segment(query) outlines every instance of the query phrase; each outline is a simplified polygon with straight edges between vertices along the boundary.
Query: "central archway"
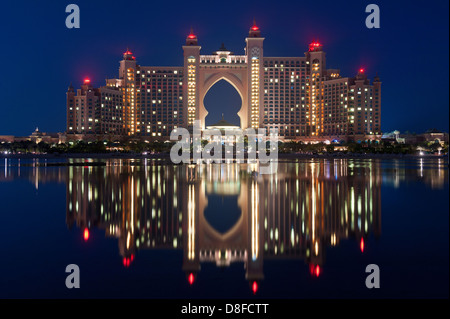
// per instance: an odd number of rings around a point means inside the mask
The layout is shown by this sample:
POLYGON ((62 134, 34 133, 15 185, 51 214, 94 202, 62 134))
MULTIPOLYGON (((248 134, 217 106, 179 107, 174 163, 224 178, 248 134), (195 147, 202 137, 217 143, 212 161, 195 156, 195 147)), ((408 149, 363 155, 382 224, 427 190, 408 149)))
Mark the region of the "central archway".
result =
POLYGON ((242 99, 235 87, 225 80, 218 80, 208 91, 205 96, 203 103, 208 112, 205 121, 206 127, 213 125, 222 120, 222 115, 225 120, 230 123, 237 126, 241 126, 238 113, 242 106, 242 99))
POLYGON ((205 120, 208 113, 204 103, 205 97, 209 90, 219 81, 224 80, 233 86, 241 98, 241 106, 237 114, 240 120, 240 128, 248 128, 247 108, 248 102, 248 90, 246 78, 247 77, 245 68, 235 69, 224 67, 223 68, 219 68, 204 70, 200 74, 199 98, 200 102, 199 113, 199 118, 202 129, 205 129, 205 120))

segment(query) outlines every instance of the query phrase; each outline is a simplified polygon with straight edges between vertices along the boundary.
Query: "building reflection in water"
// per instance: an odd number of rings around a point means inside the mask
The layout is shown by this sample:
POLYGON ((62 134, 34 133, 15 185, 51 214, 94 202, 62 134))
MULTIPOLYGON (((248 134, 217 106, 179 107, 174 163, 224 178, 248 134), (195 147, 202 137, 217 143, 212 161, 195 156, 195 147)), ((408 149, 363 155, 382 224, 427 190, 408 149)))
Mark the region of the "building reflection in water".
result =
POLYGON ((183 249, 182 268, 189 283, 194 284, 203 263, 211 262, 222 268, 237 262, 243 263, 246 277, 255 293, 264 277, 263 262, 270 259, 299 259, 308 264, 312 276, 319 276, 323 270, 327 246, 337 246, 342 239, 355 240, 362 252, 368 235, 380 236, 381 230, 381 184, 396 187, 411 180, 422 181, 430 188, 442 188, 448 183, 447 164, 442 160, 387 161, 342 159, 322 160, 305 160, 294 162, 279 163, 277 173, 273 175, 258 175, 258 164, 229 164, 173 165, 154 160, 106 160, 106 166, 79 165, 89 160, 69 160, 69 166, 49 167, 41 160, 25 161, 6 159, 0 174, 0 183, 23 178, 30 180, 39 191, 39 183, 66 183, 66 221, 69 228, 77 226, 85 240, 89 240, 90 229, 94 227, 104 229, 106 236, 117 238, 123 265, 128 268, 135 260, 137 251, 143 249, 183 249), (205 213, 219 195, 226 201, 235 201, 237 213, 221 207, 211 216, 205 213), (213 227, 222 223, 221 217, 230 216, 231 212, 237 217, 224 232, 213 227))
MULTIPOLYGON (((182 267, 188 281, 193 284, 200 271, 202 263, 211 262, 222 268, 236 262, 243 262, 246 277, 255 291, 259 282, 264 279, 263 264, 265 259, 298 258, 309 264, 312 275, 319 276, 324 265, 326 247, 338 245, 341 239, 354 238, 363 251, 365 238, 372 232, 379 237, 381 230, 381 178, 379 164, 371 163, 352 169, 347 160, 291 163, 279 163, 277 175, 257 175, 257 164, 216 164, 171 166, 147 162, 143 165, 136 165, 116 160, 107 162, 107 167, 68 167, 67 198, 67 225, 72 228, 74 222, 83 232, 83 237, 89 236, 89 228, 97 227, 105 230, 107 236, 117 237, 124 266, 128 267, 134 260, 138 249, 183 249, 183 262, 182 267), (240 214, 233 226, 223 233, 214 228, 204 214, 210 194, 226 196, 237 195, 240 214)), ((224 210, 218 215, 230 213, 224 210)))

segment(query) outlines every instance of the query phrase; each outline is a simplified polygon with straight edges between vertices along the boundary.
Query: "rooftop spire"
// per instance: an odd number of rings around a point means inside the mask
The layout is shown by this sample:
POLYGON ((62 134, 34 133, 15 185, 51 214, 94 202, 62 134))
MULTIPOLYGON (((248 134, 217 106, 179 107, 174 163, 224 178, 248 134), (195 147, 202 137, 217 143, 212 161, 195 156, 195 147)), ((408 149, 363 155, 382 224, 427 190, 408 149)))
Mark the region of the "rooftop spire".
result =
POLYGON ((380 82, 380 79, 378 75, 378 72, 376 72, 376 74, 374 78, 374 82, 380 82))
POLYGON ((259 37, 260 35, 260 30, 258 26, 257 27, 256 22, 254 18, 253 20, 253 24, 251 28, 250 29, 249 36, 252 37, 259 37))
POLYGON ((192 26, 191 26, 189 35, 187 36, 186 43, 188 45, 197 45, 197 36, 194 34, 192 26))
POLYGON ((313 41, 309 46, 309 51, 311 52, 322 51, 322 49, 323 45, 318 41, 317 40, 313 40, 313 41))
POLYGON ((256 21, 254 17, 253 22, 253 24, 251 30, 255 31, 259 30, 259 28, 256 24, 256 21))
POLYGON ((123 57, 124 60, 135 60, 135 57, 134 57, 132 52, 130 51, 128 45, 127 48, 126 52, 124 52, 123 57))
POLYGON ((195 39, 196 37, 196 35, 194 34, 192 26, 191 26, 189 35, 188 36, 189 39, 195 39))

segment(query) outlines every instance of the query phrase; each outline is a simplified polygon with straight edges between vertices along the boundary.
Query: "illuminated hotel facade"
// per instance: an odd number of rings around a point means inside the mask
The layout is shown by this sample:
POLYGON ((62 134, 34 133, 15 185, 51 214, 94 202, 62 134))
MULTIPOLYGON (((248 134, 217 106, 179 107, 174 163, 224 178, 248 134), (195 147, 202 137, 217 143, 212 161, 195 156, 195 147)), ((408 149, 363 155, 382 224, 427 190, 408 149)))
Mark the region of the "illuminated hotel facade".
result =
POLYGON ((223 46, 211 55, 200 55, 201 47, 195 34, 191 31, 183 48, 184 65, 180 67, 148 67, 138 65, 132 53, 128 49, 123 55, 117 79, 107 79, 105 87, 93 88, 87 79, 80 90, 75 93, 71 86, 67 93, 67 131, 69 139, 101 139, 131 137, 143 140, 168 140, 173 129, 183 127, 191 129, 195 120, 199 120, 203 130, 208 113, 203 101, 210 88, 220 80, 228 81, 237 91, 241 97, 242 105, 238 113, 241 129, 256 128, 277 129, 281 139, 308 142, 342 140, 373 140, 381 138, 381 83, 378 75, 371 82, 367 77, 364 69, 360 69, 355 77, 343 77, 338 69, 326 69, 326 55, 320 42, 313 42, 303 57, 264 57, 264 40, 258 27, 254 24, 250 29, 243 55, 235 55, 223 46))

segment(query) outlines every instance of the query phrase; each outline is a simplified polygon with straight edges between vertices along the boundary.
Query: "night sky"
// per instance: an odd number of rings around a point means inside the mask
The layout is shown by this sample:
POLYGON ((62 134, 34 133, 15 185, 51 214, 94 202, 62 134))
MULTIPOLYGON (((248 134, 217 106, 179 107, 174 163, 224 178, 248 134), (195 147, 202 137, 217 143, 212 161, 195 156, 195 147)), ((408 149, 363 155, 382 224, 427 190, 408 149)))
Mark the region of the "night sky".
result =
MULTIPOLYGON (((191 26, 198 37, 202 54, 209 54, 218 49, 222 43, 236 54, 243 54, 246 37, 254 17, 262 32, 265 56, 303 56, 310 42, 317 40, 324 44, 328 68, 340 68, 342 76, 354 76, 360 67, 364 67, 371 80, 377 71, 382 81, 382 131, 396 130, 420 133, 431 128, 449 131, 449 4, 448 0, 416 1, 345 0, 287 1, 135 1, 2 1, 0 12, 0 60, 2 64, 0 80, 0 135, 29 135, 37 125, 42 132, 64 132, 66 125, 65 93, 70 82, 78 89, 84 77, 89 77, 95 86, 103 86, 106 78, 117 77, 119 61, 127 47, 134 53, 140 66, 182 66, 182 46, 191 26), (381 12, 381 29, 367 29, 365 7, 371 3, 379 4, 381 12), (65 7, 71 3, 79 4, 81 14, 81 29, 67 29, 65 7)), ((207 125, 217 121, 226 110, 225 119, 236 123, 236 116, 231 113, 238 111, 240 100, 237 93, 227 83, 218 83, 208 94, 205 101, 210 114, 207 118, 207 125)))

